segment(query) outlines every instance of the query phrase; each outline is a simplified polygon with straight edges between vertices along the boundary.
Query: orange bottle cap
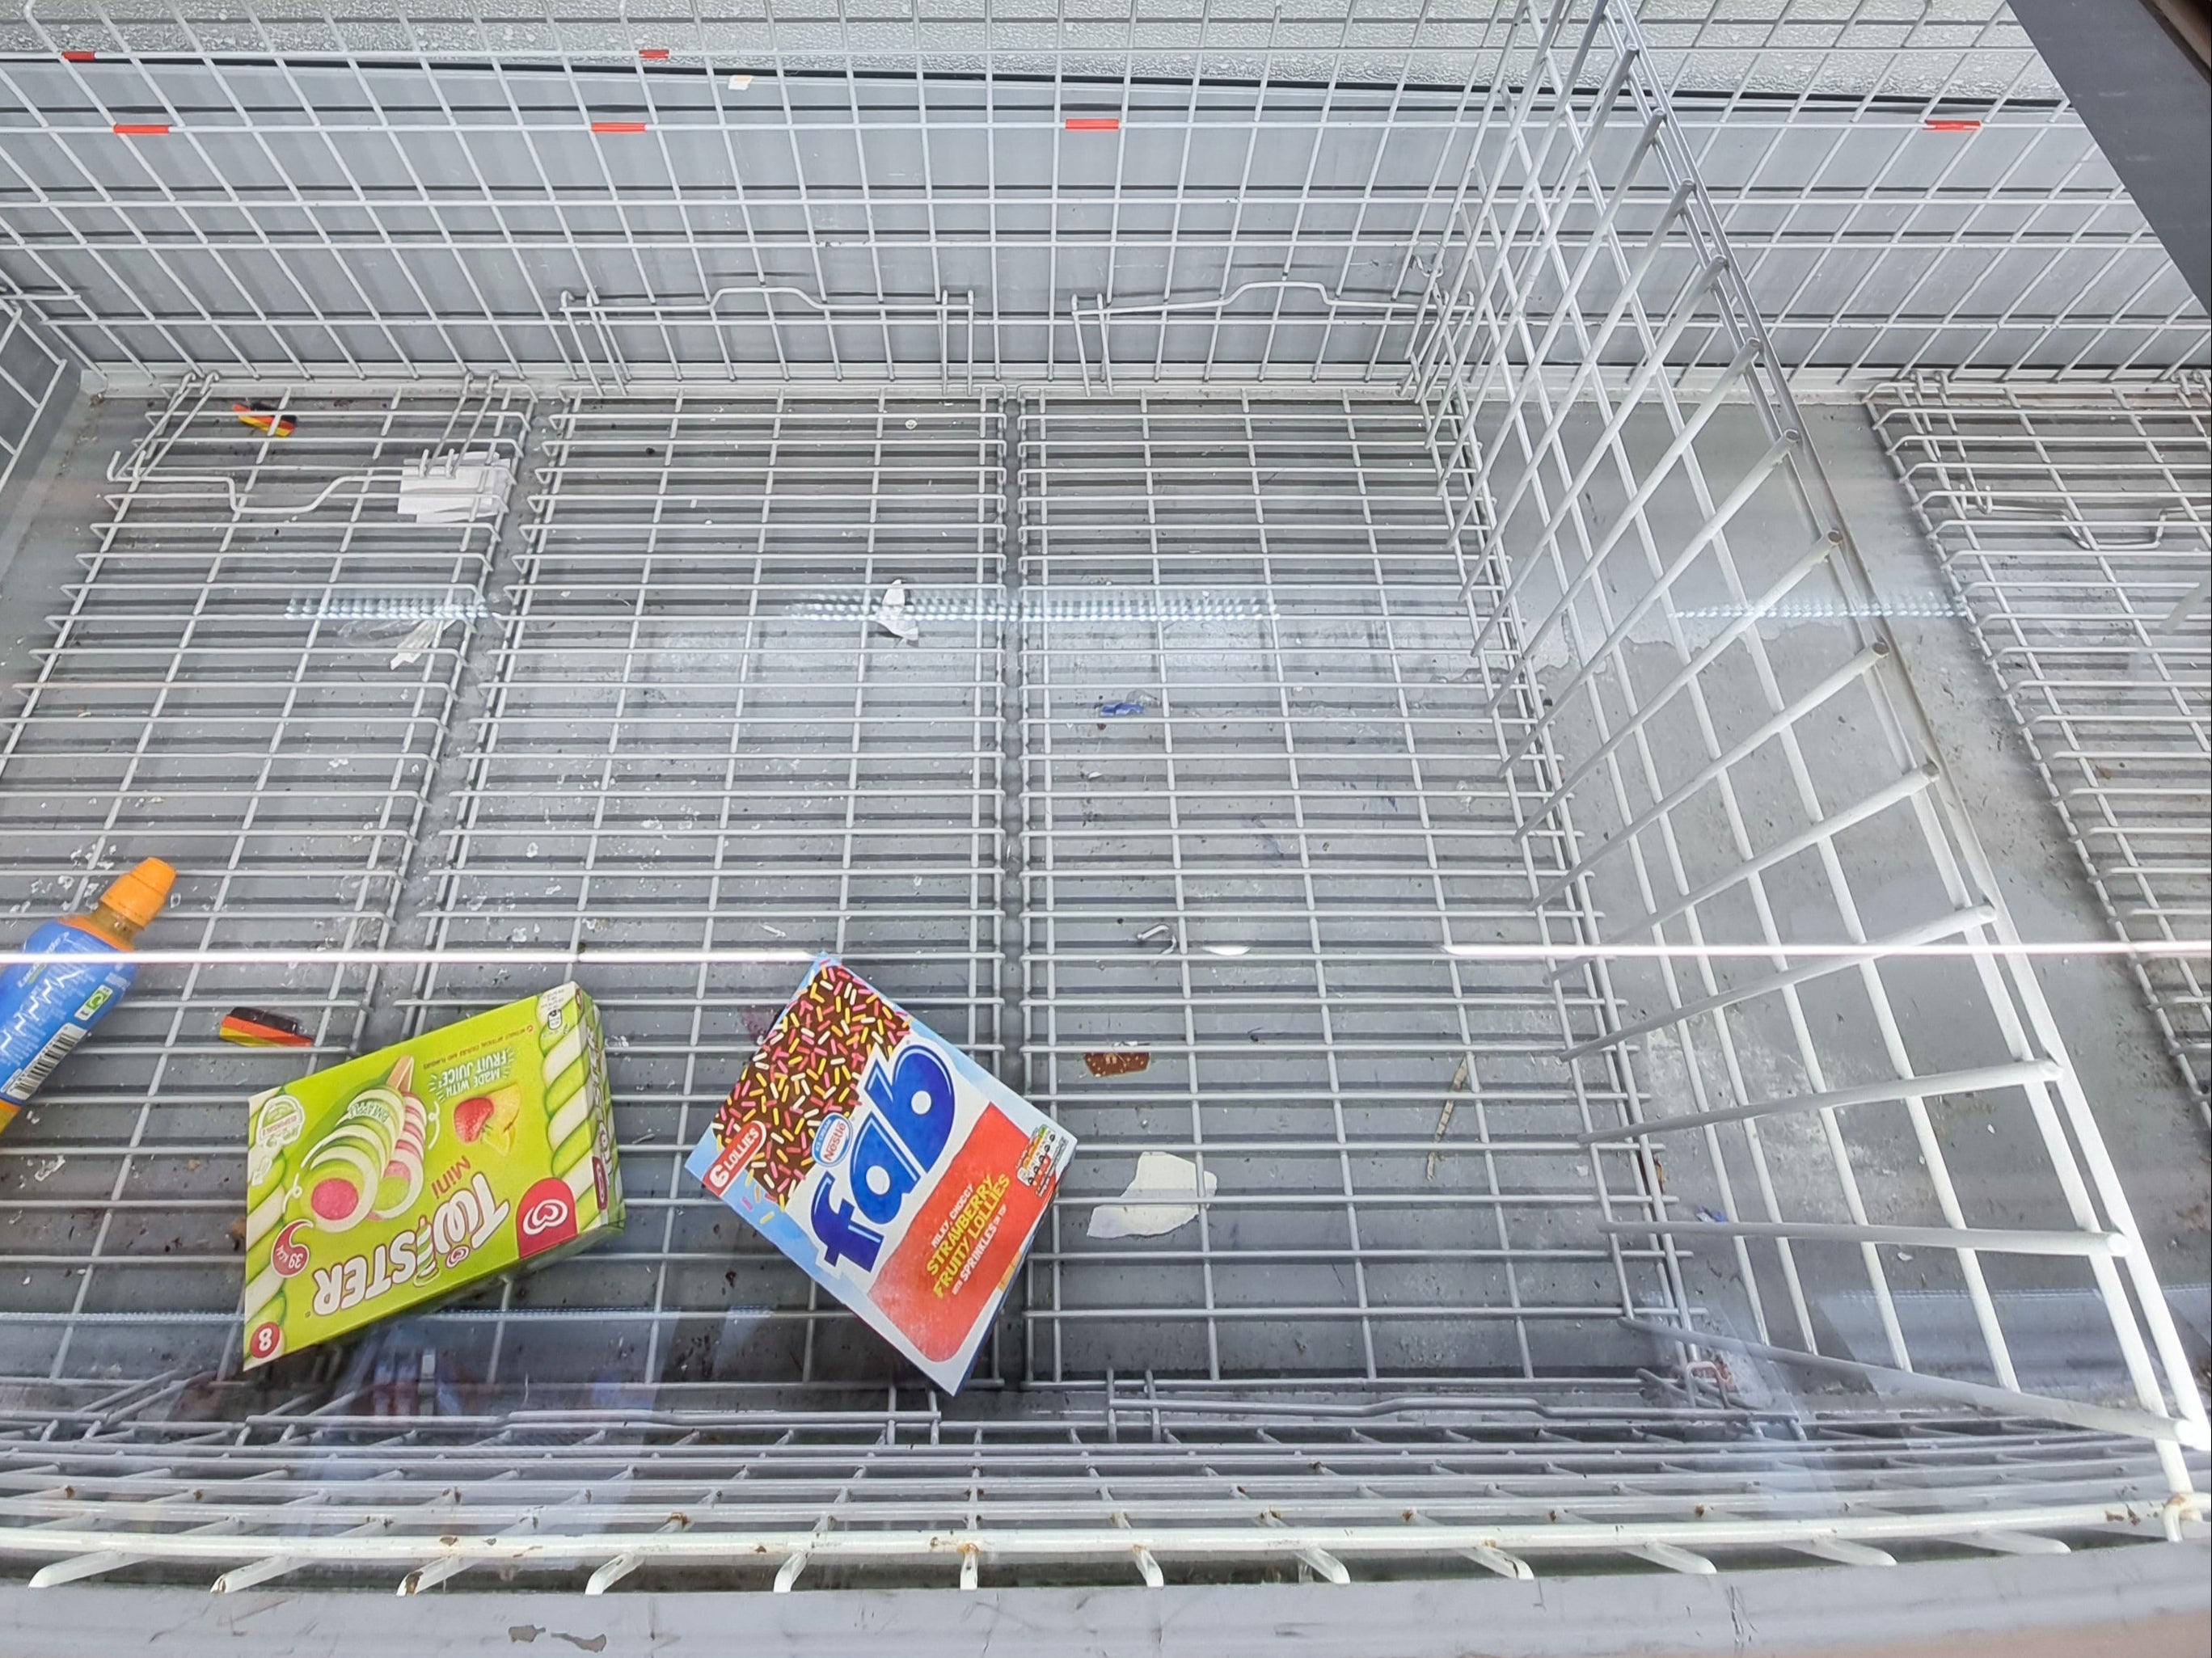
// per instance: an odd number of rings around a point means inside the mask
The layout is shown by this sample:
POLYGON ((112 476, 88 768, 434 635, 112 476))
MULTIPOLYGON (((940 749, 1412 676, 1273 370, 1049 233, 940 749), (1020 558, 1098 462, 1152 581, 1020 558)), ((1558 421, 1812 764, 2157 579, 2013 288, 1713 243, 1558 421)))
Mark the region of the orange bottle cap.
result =
POLYGON ((143 927, 160 914, 177 879, 175 869, 164 860, 149 858, 141 862, 107 887, 100 902, 134 927, 143 927))

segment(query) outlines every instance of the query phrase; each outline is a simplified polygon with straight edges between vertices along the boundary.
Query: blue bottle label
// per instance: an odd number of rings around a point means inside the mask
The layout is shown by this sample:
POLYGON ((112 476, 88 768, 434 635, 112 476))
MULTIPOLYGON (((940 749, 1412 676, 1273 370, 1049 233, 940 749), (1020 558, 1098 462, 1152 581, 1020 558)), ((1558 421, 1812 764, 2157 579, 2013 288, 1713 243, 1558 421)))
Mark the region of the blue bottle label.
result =
POLYGON ((0 971, 0 1107, 21 1108, 82 1038, 112 1009, 135 981, 137 967, 114 944, 58 920, 39 927, 22 945, 24 951, 86 957, 83 962, 19 963, 0 971))

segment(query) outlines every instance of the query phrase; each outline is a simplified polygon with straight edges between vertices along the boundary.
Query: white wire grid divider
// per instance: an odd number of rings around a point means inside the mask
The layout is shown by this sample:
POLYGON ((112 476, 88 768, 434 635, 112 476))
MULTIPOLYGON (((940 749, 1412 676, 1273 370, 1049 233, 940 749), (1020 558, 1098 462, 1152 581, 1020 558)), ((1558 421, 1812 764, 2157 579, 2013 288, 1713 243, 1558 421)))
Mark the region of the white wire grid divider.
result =
MULTIPOLYGON (((26 11, 0 68, 14 110, 0 127, 0 276, 115 385, 172 380, 188 367, 297 378, 502 373, 520 377, 940 378, 957 355, 1000 380, 1085 379, 1086 319, 1127 318, 1154 325, 1116 343, 1130 373, 1389 379, 1431 276, 1407 256, 1436 236, 1464 163, 1465 112, 1527 70, 1510 3, 1468 14, 1198 3, 1185 11, 1103 21, 1061 9, 891 21, 835 6, 733 23, 564 12, 502 15, 40 7, 26 11)), ((1933 366, 2027 373, 2164 371, 2202 358, 2205 317, 2006 10, 1984 0, 1949 0, 1896 17, 1870 4, 1835 18, 1788 3, 1741 15, 1684 6, 1646 58, 1663 76, 1778 345, 1807 390, 1933 366)), ((1726 343, 1700 328, 1676 343, 1681 361, 1724 362, 1726 343)), ((1630 223, 1665 206, 1639 193, 1623 206, 1630 223)))
POLYGON ((16 481, 27 448, 56 404, 72 367, 70 357, 49 339, 45 330, 27 321, 22 306, 0 300, 0 499, 16 481))
POLYGON ((387 1571, 411 1593, 488 1565, 617 1582, 960 1582, 1249 1571, 1680 1570, 1790 1555, 1874 1566, 1926 1548, 2058 1552, 2073 1540, 2182 1536, 2203 1520, 2204 1407, 2079 1081, 1883 636, 1781 376, 1629 19, 1602 6, 1519 14, 1506 33, 1534 72, 1473 100, 1398 397, 1119 381, 1010 389, 799 390, 571 391, 533 438, 524 392, 263 390, 295 435, 240 440, 229 388, 194 380, 118 473, 118 511, 8 738, 5 826, 46 859, 24 909, 77 902, 123 844, 203 832, 176 913, 201 922, 198 965, 161 963, 53 1096, 2 1142, 40 1305, 0 1316, 13 1360, 0 1446, 0 1546, 52 1585, 141 1568, 242 1588, 292 1576, 387 1571), (325 1054, 531 988, 501 952, 551 949, 605 996, 634 1219, 620 1243, 248 1381, 234 1375, 237 1060, 204 1037, 234 999, 321 1000, 325 1054), (805 958, 836 949, 1093 1137, 975 1386, 949 1403, 915 1387, 679 1176, 681 1151, 805 958), (528 522, 401 530, 370 506, 399 460, 482 449, 527 478, 528 522), (1218 1178, 1191 1230, 1118 1255, 1077 1226, 1143 1149, 1175 1149, 1218 1178), (2096 1309, 2056 1364, 2007 1324, 2018 1300, 2060 1289, 2096 1309), (393 966, 310 981, 315 944, 360 941, 393 966), (902 579, 923 633, 909 649, 870 618, 902 579), (1693 329, 1728 342, 1720 370, 1688 379, 1673 353, 1693 329), (107 557, 179 561, 164 586, 102 581, 107 557), (1831 619, 1768 640, 1761 619, 1809 593, 1831 619), (1085 1056, 1128 1042, 1146 1068, 1102 1077, 1085 1056), (382 580, 349 598, 366 537, 382 580))
MULTIPOLYGON (((2212 389, 2199 371, 2148 384, 2005 386, 1922 376, 1876 389, 1868 404, 1898 471, 2116 934, 2139 941, 2203 938, 2212 923, 2212 389)), ((2136 957, 2134 969, 2174 1060, 2201 1102, 2212 1082, 2212 963, 2199 954, 2136 957)))
MULTIPOLYGON (((1913 951, 1941 939, 2019 940, 1941 764, 1679 129, 1638 68, 1635 22, 1600 7, 1587 16, 1556 10, 1538 25, 1541 70, 1518 90, 1497 89, 1442 266, 1453 271, 1412 374, 1458 499, 1455 527, 1483 539, 1478 570, 1499 589, 1475 641, 1495 715, 1519 701, 1527 729, 1500 739, 1508 764, 1557 742, 1568 768, 1522 823, 1526 840, 1571 800, 1584 813, 1566 869, 1538 884, 1539 905, 1581 884, 1591 909, 1662 943, 1771 945, 1771 961, 1617 962, 1605 977, 1628 1023, 1566 1048, 1568 1060, 1636 1047, 1657 1086, 1625 1096, 1638 1123, 1592 1127, 1588 1144, 1626 1140, 1704 1146, 1711 1185, 1693 1223, 1613 1223, 1621 1233, 1730 1241, 1753 1334, 1705 1333, 1706 1343, 1812 1370, 1917 1382, 1871 1206, 1918 1214, 1964 1244, 1972 1198, 1947 1167, 1945 1128, 1970 1096, 1990 1136, 2025 1135, 2069 1222, 2128 1239, 2075 1258, 2100 1288, 2140 1406, 2201 1439, 2203 1405, 2084 1096, 2028 961, 1993 953, 1958 971, 1913 951), (1889 1351, 1886 1364, 1822 1352, 1795 1237, 1855 1248, 1889 1351), (1614 123, 1638 135, 1628 164, 1669 181, 1670 215, 1634 240, 1619 229, 1620 172, 1601 167, 1603 129, 1614 123), (1674 341, 1702 318, 1734 343, 1729 364, 1686 398, 1668 366, 1674 341), (1832 1160, 1828 1220, 1778 1213, 1776 1168, 1786 1159, 1799 1181, 1814 1160, 1832 1160), (1808 597, 1831 605, 1839 623, 1772 649, 1757 625, 1772 606, 1808 597), (1893 961, 1791 961, 1787 934, 1805 926, 1893 950, 1893 961), (1746 398, 1765 453, 1715 480, 1704 467, 1746 398), (1700 255, 1688 278, 1651 282, 1662 239, 1681 234, 1700 255), (1618 398, 1599 367, 1615 356, 1635 363, 1618 398), (1553 367, 1563 346, 1582 366, 1561 386, 1553 367), (1597 81, 1594 101, 1542 95, 1597 81)), ((1971 1244, 1952 1256, 1998 1388, 2019 1386, 1990 1272, 1971 1244)))
POLYGON ((734 1081, 736 1061, 765 1030, 814 957, 840 956, 985 1065, 1005 1072, 1001 751, 1004 445, 998 399, 691 393, 670 398, 568 399, 551 416, 489 684, 424 913, 430 950, 410 999, 416 1019, 435 1024, 527 991, 498 955, 516 944, 572 951, 606 1019, 623 1108, 619 1149, 631 1218, 623 1239, 511 1291, 442 1357, 487 1385, 505 1380, 842 1383, 892 1379, 884 1347, 684 1173, 682 1163, 734 1081), (896 580, 926 595, 927 649, 890 650, 870 602, 896 580), (668 963, 592 969, 595 953, 669 949, 668 963), (683 959, 701 951, 735 953, 735 962, 683 959))
POLYGON ((11 1251, 32 1281, 12 1288, 0 1318, 9 1375, 61 1378, 183 1363, 214 1366, 238 1320, 233 1224, 244 1189, 234 1133, 240 1072, 213 1022, 239 1003, 288 1007, 308 1026, 322 1061, 356 1049, 380 993, 378 972, 353 962, 319 967, 317 951, 373 951, 385 946, 448 725, 467 637, 480 619, 495 525, 409 525, 393 511, 401 465, 434 448, 517 457, 532 403, 516 390, 349 399, 283 440, 245 427, 225 395, 198 382, 155 409, 150 429, 111 468, 108 508, 0 738, 5 910, 18 918, 84 908, 118 868, 159 853, 180 872, 162 926, 171 942, 246 959, 151 973, 104 1028, 103 1058, 53 1082, 16 1126, 33 1132, 9 1148, 11 1251))
POLYGON ((1490 595, 1477 595, 1419 405, 1353 396, 1192 398, 1172 389, 1114 397, 1031 394, 1021 409, 1018 465, 1022 959, 1027 1088, 1085 1146, 1033 1254, 1026 1319, 1030 1376, 1064 1382, 1133 1363, 1210 1379, 1304 1374, 1365 1383, 1423 1371, 1547 1377, 1633 1370, 1650 1352, 1614 1322, 1631 1306, 1680 1301, 1663 1248, 1606 1232, 1607 1221, 1654 1217, 1656 1183, 1639 1147, 1583 1143, 1592 1123, 1620 1124, 1630 1078, 1610 1053, 1563 1065, 1562 1051, 1603 1035, 1608 1013, 1601 967, 1540 960, 1547 939, 1595 938, 1580 890, 1537 896, 1571 860, 1568 816, 1523 844, 1516 819, 1559 776, 1547 748, 1501 768, 1500 732, 1466 651, 1490 595), (1147 1241, 1097 1235, 1144 1151, 1182 1157, 1214 1191, 1191 1225, 1147 1241), (1461 960, 1454 947, 1507 940, 1531 947, 1517 963, 1461 960))
MULTIPOLYGON (((1117 14, 1072 10, 1053 0, 903 14, 860 12, 835 0, 702 12, 592 3, 483 7, 415 4, 222 7, 165 0, 120 8, 100 0, 33 0, 0 23, 0 46, 21 52, 73 51, 125 57, 291 56, 304 58, 498 59, 568 68, 598 61, 761 70, 781 67, 905 74, 920 65, 996 74, 1188 80, 1232 75, 1293 81, 1390 83, 1411 58, 1417 82, 1464 82, 1477 74, 1477 54, 1499 50, 1492 26, 1510 7, 1468 7, 1445 14, 1407 0, 1362 8, 1354 16, 1323 5, 1182 0, 1117 14)), ((1741 89, 1749 95, 1802 94, 1807 71, 1850 93, 2055 99, 2058 88, 2003 0, 1864 0, 1843 9, 1782 0, 1715 6, 1711 0, 1656 0, 1641 15, 1654 74, 1671 93, 1741 89)))

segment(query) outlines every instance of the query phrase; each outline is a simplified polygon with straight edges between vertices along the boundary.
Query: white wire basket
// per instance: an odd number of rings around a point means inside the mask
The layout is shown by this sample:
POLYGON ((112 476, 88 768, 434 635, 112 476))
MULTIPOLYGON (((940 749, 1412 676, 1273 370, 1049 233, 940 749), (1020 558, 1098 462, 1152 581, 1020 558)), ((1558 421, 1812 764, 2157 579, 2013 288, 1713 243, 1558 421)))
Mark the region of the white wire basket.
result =
POLYGON ((680 198, 499 228, 498 245, 607 237, 638 264, 636 289, 538 293, 534 316, 381 302, 372 261, 352 267, 366 307, 184 303, 230 257, 111 266, 124 292, 31 307, 95 371, 159 387, 102 485, 106 508, 0 746, 0 892, 25 916, 79 905, 118 862, 158 850, 182 875, 137 990, 0 1145, 10 1293, 0 1312, 0 1548, 46 1585, 135 1571, 240 1588, 318 1573, 422 1588, 490 1566, 581 1585, 1060 1579, 1656 1568, 1696 1573, 1784 1556, 1875 1566, 1920 1550, 2052 1551, 2197 1526, 2208 1436, 2197 1381, 2033 966, 1942 763, 1633 20, 1577 3, 1498 16, 1463 92, 1297 90, 1291 105, 1358 148, 1260 167, 1274 89, 1216 84, 1025 87, 776 76, 789 144, 816 142, 807 100, 895 101, 1071 182, 1100 167, 1168 229, 1004 221, 988 243, 1069 261, 1032 303, 998 267, 906 297, 866 263, 915 234, 940 250, 993 203, 941 178, 902 205, 872 198, 817 270, 672 282, 651 242, 711 238, 680 198), (219 1046, 215 1020, 241 1002, 307 1013, 323 1062, 571 976, 605 1013, 630 1222, 620 1241, 343 1345, 238 1374, 244 1098, 286 1064, 219 1046), (1084 1147, 968 1388, 938 1396, 684 1175, 682 1159, 808 960, 836 953, 1074 1130, 1084 1147), (1190 1223, 1153 1238, 1093 1236, 1145 1151, 1189 1158, 1209 1188, 1190 1223), (514 471, 516 500, 456 525, 400 517, 402 471, 453 453, 514 471), (1173 122, 1235 133, 1244 170, 1209 184, 1173 122), (283 440, 240 427, 240 401, 292 416, 283 440), (897 581, 917 638, 874 620, 897 581))

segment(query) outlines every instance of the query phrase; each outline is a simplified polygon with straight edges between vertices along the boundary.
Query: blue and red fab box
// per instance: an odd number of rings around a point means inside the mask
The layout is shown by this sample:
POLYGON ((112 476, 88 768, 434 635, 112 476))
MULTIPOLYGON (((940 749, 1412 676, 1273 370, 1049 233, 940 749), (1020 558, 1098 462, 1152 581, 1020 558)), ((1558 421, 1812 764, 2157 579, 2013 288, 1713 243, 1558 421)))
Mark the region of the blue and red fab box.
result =
POLYGON ((959 1388, 1076 1147, 1074 1138, 993 1078, 963 1053, 838 963, 817 960, 752 1057, 685 1165, 690 1173, 945 1390, 959 1388))

